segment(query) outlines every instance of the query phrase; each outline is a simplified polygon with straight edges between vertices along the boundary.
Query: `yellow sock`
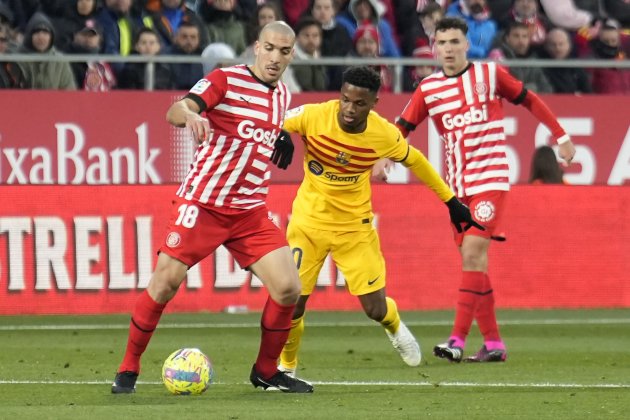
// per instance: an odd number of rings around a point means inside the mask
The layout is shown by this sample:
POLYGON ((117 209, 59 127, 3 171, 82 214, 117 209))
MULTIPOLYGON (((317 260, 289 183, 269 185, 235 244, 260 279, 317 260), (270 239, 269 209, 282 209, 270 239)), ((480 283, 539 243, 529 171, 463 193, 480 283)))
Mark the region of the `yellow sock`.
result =
POLYGON ((381 323, 386 330, 392 334, 393 334, 398 330, 400 323, 400 317, 397 308, 396 302, 390 297, 386 297, 387 312, 381 323))
POLYGON ((297 355, 300 346, 301 340, 304 330, 304 316, 292 320, 290 333, 281 353, 280 360, 281 365, 286 368, 295 369, 297 366, 298 360, 297 355))

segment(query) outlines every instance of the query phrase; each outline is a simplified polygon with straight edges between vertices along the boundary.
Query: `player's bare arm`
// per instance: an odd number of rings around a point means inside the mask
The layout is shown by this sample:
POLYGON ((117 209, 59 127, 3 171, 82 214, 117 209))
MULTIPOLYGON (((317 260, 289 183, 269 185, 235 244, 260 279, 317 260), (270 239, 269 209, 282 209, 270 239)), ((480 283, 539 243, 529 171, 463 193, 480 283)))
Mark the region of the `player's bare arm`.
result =
POLYGON ((208 120, 200 115, 201 110, 196 102, 188 98, 185 98, 174 103, 169 109, 166 116, 169 123, 177 127, 183 128, 184 127, 191 131, 195 140, 200 144, 210 139, 212 131, 208 120))

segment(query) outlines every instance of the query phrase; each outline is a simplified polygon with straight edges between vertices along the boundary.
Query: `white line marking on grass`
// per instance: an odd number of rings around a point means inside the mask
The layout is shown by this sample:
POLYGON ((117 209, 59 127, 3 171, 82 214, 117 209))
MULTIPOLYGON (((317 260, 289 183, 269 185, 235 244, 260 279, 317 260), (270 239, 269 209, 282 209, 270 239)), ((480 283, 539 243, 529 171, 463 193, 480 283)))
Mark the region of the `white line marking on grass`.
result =
MULTIPOLYGON (((604 318, 600 319, 551 319, 529 320, 505 320, 500 322, 501 325, 597 325, 620 324, 630 324, 630 318, 604 318)), ((68 324, 46 325, 0 325, 0 331, 50 330, 111 330, 128 329, 129 324, 68 324)), ((260 322, 249 322, 247 323, 166 323, 158 325, 158 329, 206 329, 251 328, 260 328, 260 322)), ((371 327, 378 324, 370 321, 336 322, 308 322, 308 327, 371 327)), ((404 322, 408 326, 426 327, 437 326, 451 326, 453 321, 414 321, 404 322)))
MULTIPOLYGON (((431 387, 462 387, 485 388, 581 388, 596 389, 611 388, 615 389, 630 388, 630 384, 590 384, 568 383, 487 383, 465 382, 449 382, 435 383, 423 381, 419 382, 357 381, 358 382, 344 381, 312 381, 312 385, 335 386, 400 386, 431 387)), ((35 381, 27 380, 0 380, 0 385, 12 384, 15 385, 110 385, 113 381, 94 380, 96 381, 46 380, 35 381)), ((234 385, 250 385, 250 382, 231 383, 215 382, 211 386, 234 385)), ((151 381, 138 381, 138 385, 161 385, 163 382, 151 381)))

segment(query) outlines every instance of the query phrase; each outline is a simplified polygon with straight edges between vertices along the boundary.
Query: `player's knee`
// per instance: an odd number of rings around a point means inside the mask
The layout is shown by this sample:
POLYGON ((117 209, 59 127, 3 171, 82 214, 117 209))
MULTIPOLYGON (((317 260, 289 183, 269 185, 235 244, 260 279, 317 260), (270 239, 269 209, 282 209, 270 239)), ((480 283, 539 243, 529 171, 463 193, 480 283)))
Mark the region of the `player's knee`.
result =
POLYGON ((291 275, 291 278, 288 278, 281 282, 279 287, 275 288, 276 297, 276 301, 282 304, 290 305, 296 304, 300 295, 301 291, 301 287, 298 277, 294 278, 291 275))

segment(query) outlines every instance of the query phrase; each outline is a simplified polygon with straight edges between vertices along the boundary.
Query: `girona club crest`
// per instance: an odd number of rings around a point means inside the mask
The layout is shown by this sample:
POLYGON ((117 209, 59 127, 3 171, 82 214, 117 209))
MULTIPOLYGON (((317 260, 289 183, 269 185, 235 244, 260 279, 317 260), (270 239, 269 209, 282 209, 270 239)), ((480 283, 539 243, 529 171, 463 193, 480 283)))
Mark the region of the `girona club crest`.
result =
POLYGON ((176 232, 170 232, 167 236, 166 241, 166 245, 171 248, 174 248, 178 246, 181 242, 181 236, 176 232))
POLYGON ((488 90, 488 88, 486 84, 482 82, 479 82, 474 85, 474 87, 475 93, 478 95, 483 95, 487 94, 488 90))
POLYGON ((489 201, 481 201, 475 205, 474 210, 474 215, 475 219, 481 222, 487 222, 492 220, 495 216, 495 208, 493 203, 489 201))

